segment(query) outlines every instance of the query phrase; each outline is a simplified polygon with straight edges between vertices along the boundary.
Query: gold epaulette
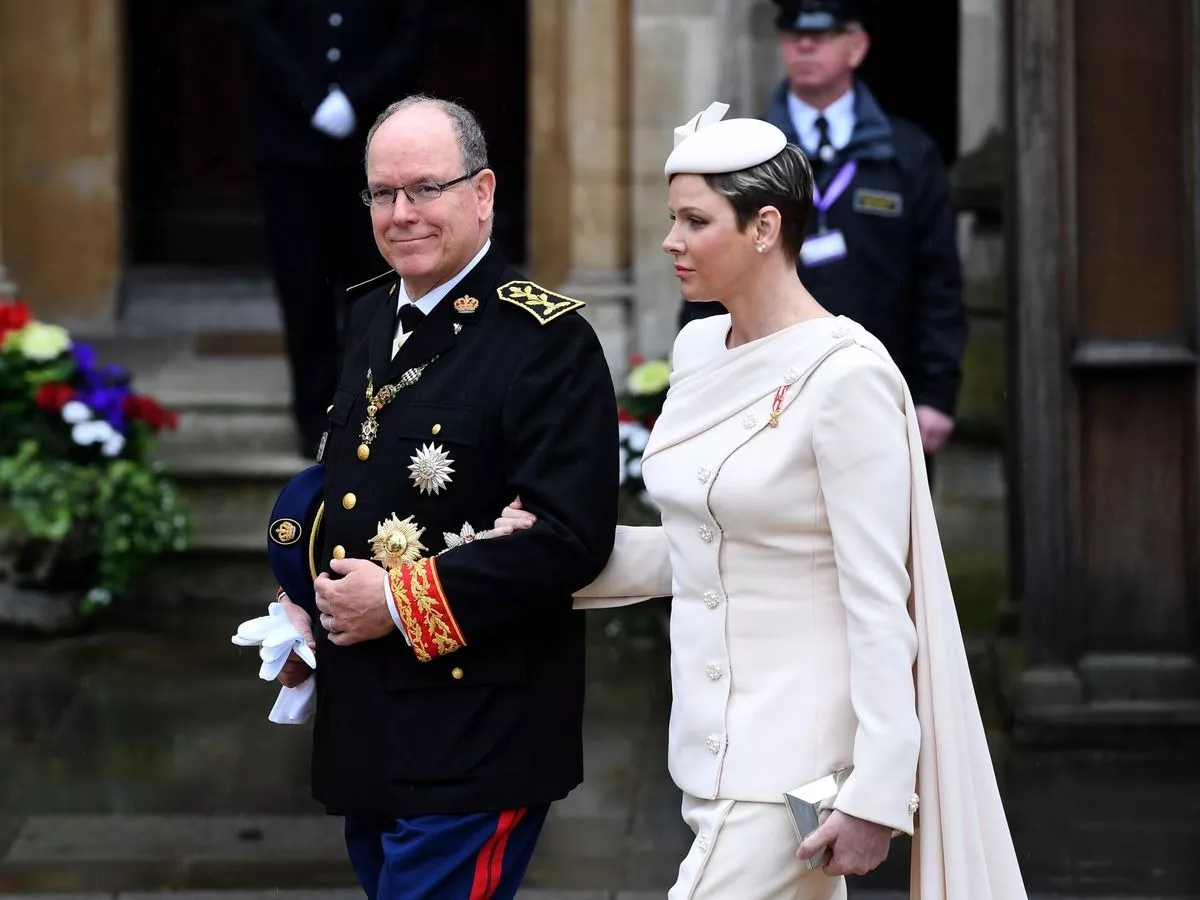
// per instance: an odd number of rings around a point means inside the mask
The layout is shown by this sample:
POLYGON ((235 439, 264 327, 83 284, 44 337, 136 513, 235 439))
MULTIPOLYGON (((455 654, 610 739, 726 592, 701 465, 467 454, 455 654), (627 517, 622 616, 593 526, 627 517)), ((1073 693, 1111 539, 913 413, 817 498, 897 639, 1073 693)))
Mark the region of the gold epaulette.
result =
POLYGON ((585 306, 584 302, 557 293, 529 281, 511 281, 501 286, 497 292, 500 299, 519 307, 532 314, 543 326, 571 311, 579 309, 585 306))

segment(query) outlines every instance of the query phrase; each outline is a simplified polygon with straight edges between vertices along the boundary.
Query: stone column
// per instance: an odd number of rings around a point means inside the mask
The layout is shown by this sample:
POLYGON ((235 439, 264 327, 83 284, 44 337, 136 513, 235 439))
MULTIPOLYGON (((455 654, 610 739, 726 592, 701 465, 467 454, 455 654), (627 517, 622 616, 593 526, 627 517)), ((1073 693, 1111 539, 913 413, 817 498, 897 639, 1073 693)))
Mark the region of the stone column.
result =
MULTIPOLYGON (((4 201, 3 180, 0 176, 0 301, 15 298, 17 294, 17 286, 8 273, 4 260, 4 243, 3 239, 4 223, 4 201)), ((4 130, 3 126, 4 104, 2 60, 0 62, 0 173, 3 173, 4 147, 4 130)))
POLYGON ((5 0, 0 3, 0 51, 4 80, 4 123, 0 193, 3 197, 5 229, 4 252, 8 265, 21 274, 22 288, 40 317, 69 322, 100 322, 113 317, 121 246, 120 171, 122 90, 121 3, 75 0, 47 3, 36 0, 5 0))
POLYGON ((529 268, 534 279, 588 303, 584 313, 598 332, 615 375, 621 375, 630 352, 629 340, 632 299, 629 271, 629 22, 630 0, 540 0, 529 5, 530 48, 530 207, 529 268))

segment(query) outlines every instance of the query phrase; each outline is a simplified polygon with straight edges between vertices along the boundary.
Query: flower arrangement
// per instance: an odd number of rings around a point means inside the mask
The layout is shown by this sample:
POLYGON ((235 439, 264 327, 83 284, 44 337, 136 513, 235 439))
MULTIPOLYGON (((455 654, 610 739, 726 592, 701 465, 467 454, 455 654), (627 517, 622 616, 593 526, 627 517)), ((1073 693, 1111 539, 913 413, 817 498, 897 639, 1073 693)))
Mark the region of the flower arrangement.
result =
POLYGON ((618 395, 620 480, 623 496, 623 518, 631 524, 641 524, 656 517, 657 512, 646 491, 641 469, 641 458, 654 424, 661 412, 669 384, 671 370, 669 361, 665 359, 646 360, 636 356, 631 359, 631 369, 625 381, 625 390, 618 395))
POLYGON ((157 433, 176 426, 179 418, 152 398, 132 392, 129 374, 116 365, 98 365, 94 348, 72 340, 65 329, 33 319, 25 303, 0 301, 0 561, 14 579, 82 591, 84 612, 106 605, 127 588, 137 569, 164 552, 184 550, 190 542, 193 524, 174 485, 149 458, 157 433))

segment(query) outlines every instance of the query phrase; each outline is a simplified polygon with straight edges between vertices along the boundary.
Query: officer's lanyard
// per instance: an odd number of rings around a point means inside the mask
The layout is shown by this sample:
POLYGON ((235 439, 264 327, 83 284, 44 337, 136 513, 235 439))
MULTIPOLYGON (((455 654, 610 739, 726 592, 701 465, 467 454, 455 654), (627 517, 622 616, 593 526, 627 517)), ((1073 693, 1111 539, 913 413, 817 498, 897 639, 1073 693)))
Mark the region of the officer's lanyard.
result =
POLYGON ((819 232, 823 233, 827 231, 827 212, 846 190, 856 174, 857 166, 857 161, 851 160, 846 163, 839 169, 834 178, 824 192, 814 182, 813 195, 814 208, 817 213, 819 232))

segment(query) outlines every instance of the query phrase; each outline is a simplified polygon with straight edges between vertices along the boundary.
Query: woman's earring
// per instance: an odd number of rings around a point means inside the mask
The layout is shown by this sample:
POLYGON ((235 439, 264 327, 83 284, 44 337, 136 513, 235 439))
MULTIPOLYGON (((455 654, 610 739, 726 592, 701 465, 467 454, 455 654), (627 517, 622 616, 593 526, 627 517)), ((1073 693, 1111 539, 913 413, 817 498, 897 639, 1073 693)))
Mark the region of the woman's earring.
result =
POLYGON ((757 252, 761 254, 765 252, 767 246, 763 243, 758 243, 755 248, 757 252))

